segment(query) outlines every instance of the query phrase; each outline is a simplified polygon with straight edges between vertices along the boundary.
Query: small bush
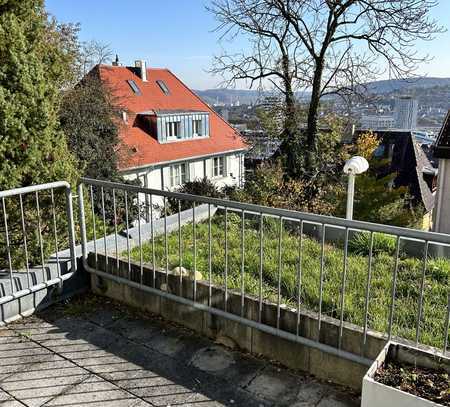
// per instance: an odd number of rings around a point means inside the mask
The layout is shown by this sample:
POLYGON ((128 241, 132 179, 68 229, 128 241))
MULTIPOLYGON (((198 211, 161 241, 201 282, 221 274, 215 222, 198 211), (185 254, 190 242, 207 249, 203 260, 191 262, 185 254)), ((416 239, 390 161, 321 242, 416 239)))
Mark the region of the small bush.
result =
MULTIPOLYGON (((385 234, 381 233, 373 233, 373 246, 372 251, 373 255, 383 253, 391 255, 395 253, 396 247, 396 238, 390 235, 385 234)), ((370 234, 365 232, 358 232, 349 242, 349 250, 356 254, 363 255, 368 255, 370 250, 370 234)))
MULTIPOLYGON (((201 179, 187 182, 180 187, 177 192, 205 197, 218 198, 223 198, 224 194, 211 180, 205 177, 201 179)), ((169 198, 168 201, 169 207, 167 212, 170 214, 178 212, 178 199, 169 198)), ((181 209, 182 210, 192 209, 192 201, 180 201, 181 209)))

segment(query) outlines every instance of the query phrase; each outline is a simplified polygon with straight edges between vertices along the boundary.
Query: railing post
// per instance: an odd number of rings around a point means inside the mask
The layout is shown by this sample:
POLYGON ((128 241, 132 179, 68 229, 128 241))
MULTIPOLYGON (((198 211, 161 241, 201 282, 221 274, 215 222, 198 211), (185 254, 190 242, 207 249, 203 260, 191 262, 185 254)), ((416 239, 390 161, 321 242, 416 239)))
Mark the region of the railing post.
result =
POLYGON ((87 242, 86 230, 85 213, 84 203, 83 190, 83 184, 80 183, 78 186, 78 194, 79 214, 80 230, 81 236, 81 240, 82 256, 84 260, 87 260, 87 246, 86 248, 87 242))
POLYGON ((66 197, 66 211, 68 223, 69 239, 69 244, 71 265, 72 271, 76 271, 76 266, 75 243, 75 234, 73 216, 73 211, 72 194, 71 187, 67 186, 65 189, 66 197))

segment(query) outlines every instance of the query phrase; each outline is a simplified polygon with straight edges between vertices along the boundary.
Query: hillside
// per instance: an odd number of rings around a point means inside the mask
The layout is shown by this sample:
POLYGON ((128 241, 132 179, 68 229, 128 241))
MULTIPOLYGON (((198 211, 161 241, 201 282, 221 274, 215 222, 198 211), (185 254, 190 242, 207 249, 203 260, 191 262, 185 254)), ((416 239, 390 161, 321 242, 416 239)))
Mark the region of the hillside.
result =
MULTIPOLYGON (((450 78, 420 77, 422 78, 416 78, 404 80, 382 80, 369 83, 366 85, 370 93, 383 96, 390 94, 392 95, 404 93, 412 93, 419 97, 423 93, 427 94, 434 88, 439 88, 439 94, 443 90, 450 90, 450 78)), ((195 90, 195 92, 209 104, 214 104, 218 103, 229 104, 234 103, 239 100, 240 104, 251 104, 259 101, 272 94, 271 92, 262 92, 255 90, 221 89, 209 89, 207 90, 195 90)), ((298 93, 298 97, 304 97, 306 93, 298 93)))

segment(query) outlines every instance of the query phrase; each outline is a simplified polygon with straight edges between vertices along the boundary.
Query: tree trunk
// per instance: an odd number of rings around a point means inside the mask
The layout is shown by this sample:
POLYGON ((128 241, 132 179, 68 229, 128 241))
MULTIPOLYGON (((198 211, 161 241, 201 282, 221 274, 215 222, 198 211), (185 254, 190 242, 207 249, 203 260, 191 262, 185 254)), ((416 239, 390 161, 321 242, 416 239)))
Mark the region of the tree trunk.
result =
POLYGON ((297 160, 296 158, 298 153, 295 148, 298 126, 296 118, 296 102, 294 93, 292 87, 292 82, 290 72, 290 63, 288 58, 286 55, 282 60, 282 67, 284 79, 284 99, 285 109, 283 141, 281 147, 282 155, 285 157, 286 163, 285 163, 287 174, 291 176, 297 176, 299 170, 297 160))
POLYGON ((315 74, 314 75, 311 99, 308 111, 306 138, 307 144, 307 151, 306 170, 311 174, 315 172, 316 163, 317 147, 318 121, 318 114, 321 88, 324 65, 323 59, 319 59, 316 64, 315 74))

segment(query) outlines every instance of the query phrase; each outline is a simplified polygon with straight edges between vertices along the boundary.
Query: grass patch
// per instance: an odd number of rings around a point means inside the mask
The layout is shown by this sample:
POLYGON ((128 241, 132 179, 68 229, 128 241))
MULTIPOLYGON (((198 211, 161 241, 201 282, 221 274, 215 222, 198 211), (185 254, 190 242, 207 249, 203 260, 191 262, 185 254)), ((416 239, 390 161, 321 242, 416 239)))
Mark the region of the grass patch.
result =
MULTIPOLYGON (((263 298, 276 302, 278 282, 280 278, 282 302, 295 307, 299 291, 298 273, 299 269, 299 250, 300 240, 298 226, 293 222, 285 221, 282 228, 281 255, 281 272, 279 272, 279 251, 278 247, 280 223, 273 219, 264 219, 263 234, 263 298)), ((426 271, 420 342, 442 348, 443 342, 450 265, 448 259, 428 259, 426 271)), ((423 263, 421 259, 409 258, 402 255, 399 262, 395 306, 393 334, 414 340, 419 302, 423 263)), ((392 280, 395 261, 388 244, 388 252, 381 249, 374 251, 368 317, 368 328, 383 332, 388 329, 389 309, 391 301, 392 280)), ((368 258, 364 251, 356 252, 352 250, 348 252, 344 307, 344 320, 362 326, 364 322, 364 311, 368 266, 368 258)), ((343 243, 324 246, 323 293, 322 313, 339 318, 344 258, 343 243)), ((321 245, 317 240, 302 235, 301 285, 300 294, 303 307, 318 312, 321 262, 321 245)), ((244 286, 246 294, 259 295, 260 245, 259 218, 246 215, 244 239, 244 286)), ((241 236, 242 224, 240 216, 230 213, 227 220, 228 262, 227 284, 229 288, 240 290, 242 282, 241 273, 242 260, 241 255, 242 240, 241 236)), ((214 283, 223 285, 225 281, 225 216, 217 213, 212 220, 211 234, 212 246, 212 257, 211 276, 214 283)), ((208 280, 208 223, 198 223, 195 228, 196 240, 196 267, 202 274, 204 280, 208 280)), ((190 224, 182 227, 182 265, 189 270, 194 269, 193 228, 190 224)), ((178 231, 168 235, 168 261, 170 270, 180 265, 178 231)), ((155 238, 155 254, 157 266, 166 267, 164 236, 155 238)), ((152 263, 152 244, 148 242, 142 245, 144 263, 152 263)), ((133 248, 131 255, 134 260, 139 261, 139 248, 133 248)))

